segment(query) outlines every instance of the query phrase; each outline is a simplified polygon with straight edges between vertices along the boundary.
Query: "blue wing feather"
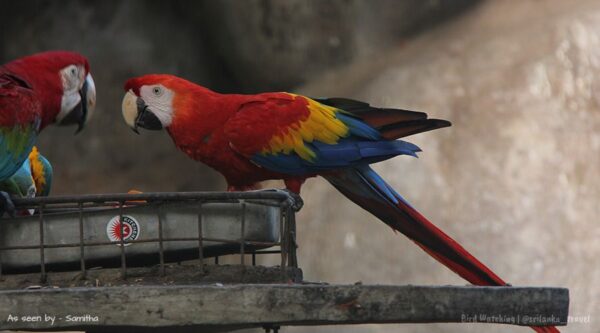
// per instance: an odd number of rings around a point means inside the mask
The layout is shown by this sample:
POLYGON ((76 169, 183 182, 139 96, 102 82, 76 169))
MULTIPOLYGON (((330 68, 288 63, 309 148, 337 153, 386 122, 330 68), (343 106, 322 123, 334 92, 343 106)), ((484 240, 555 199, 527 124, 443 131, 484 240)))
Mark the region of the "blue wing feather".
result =
POLYGON ((334 144, 328 144, 320 141, 304 142, 305 146, 315 153, 315 157, 310 160, 305 159, 293 152, 285 153, 256 153, 251 159, 254 163, 276 172, 293 175, 305 175, 328 171, 334 169, 345 168, 360 165, 366 165, 382 161, 398 155, 408 155, 417 157, 416 153, 421 151, 416 145, 402 140, 389 140, 382 138, 381 134, 374 128, 359 119, 347 114, 340 110, 335 116, 349 128, 348 136, 340 139, 334 144))
POLYGON ((393 141, 361 141, 355 137, 342 139, 336 144, 331 145, 319 142, 305 143, 309 148, 315 152, 316 156, 312 161, 306 160, 294 153, 264 154, 263 153, 255 154, 252 158, 253 162, 266 168, 281 173, 296 175, 312 174, 327 171, 333 169, 344 168, 359 165, 370 164, 378 162, 400 155, 406 155, 415 156, 421 150, 415 145, 408 142, 399 140, 393 141))

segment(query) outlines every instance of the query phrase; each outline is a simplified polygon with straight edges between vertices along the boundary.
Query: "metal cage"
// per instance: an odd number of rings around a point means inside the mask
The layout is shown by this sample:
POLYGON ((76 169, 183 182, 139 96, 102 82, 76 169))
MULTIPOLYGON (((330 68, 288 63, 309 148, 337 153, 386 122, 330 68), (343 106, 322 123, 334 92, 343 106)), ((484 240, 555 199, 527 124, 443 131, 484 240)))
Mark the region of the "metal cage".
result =
MULTIPOLYGON (((108 260, 119 260, 121 278, 127 278, 130 244, 152 244, 158 255, 157 262, 161 276, 165 275, 165 262, 180 261, 176 251, 169 251, 171 244, 186 244, 186 258, 190 260, 190 245, 195 244, 194 256, 202 269, 206 257, 214 257, 217 265, 221 254, 239 254, 240 264, 247 265, 246 255, 252 255, 252 265, 256 265, 256 256, 263 254, 280 254, 280 265, 283 277, 287 267, 297 267, 295 233, 295 213, 296 203, 293 197, 285 191, 271 190, 246 192, 165 192, 133 194, 108 194, 46 197, 14 200, 17 210, 34 212, 34 214, 24 213, 24 217, 5 219, 0 226, 0 278, 15 271, 15 259, 19 265, 23 258, 36 261, 41 282, 46 282, 49 264, 58 267, 51 259, 74 254, 78 248, 76 267, 71 263, 66 270, 78 270, 84 278, 95 247, 113 246, 111 252, 118 246, 119 256, 108 260), (248 238, 251 210, 267 206, 271 218, 277 218, 276 236, 267 241, 248 238), (128 225, 123 216, 129 211, 154 212, 156 234, 142 239, 126 239, 128 225), (91 241, 86 233, 88 223, 92 216, 105 213, 119 216, 115 228, 118 232, 118 240, 91 241), (230 231, 230 237, 216 237, 206 233, 208 226, 213 223, 211 215, 207 215, 206 210, 226 209, 235 206, 236 213, 228 228, 239 228, 239 234, 230 231), (172 230, 174 224, 182 222, 176 218, 168 219, 166 213, 185 209, 187 222, 183 235, 169 235, 164 230, 172 230), (29 234, 34 233, 33 244, 7 244, 16 241, 11 234, 19 235, 26 233, 23 228, 27 228, 29 234), (70 239, 63 238, 50 242, 50 232, 56 229, 67 230, 73 235, 70 239), (190 216, 195 218, 195 231, 190 224, 190 216), (13 259, 13 267, 9 269, 8 260, 13 259), (32 259, 32 251, 40 253, 32 259), (208 253, 207 249, 222 249, 208 253)), ((144 253, 137 253, 136 258, 143 257, 144 253)), ((152 255, 146 251, 145 256, 152 255)), ((25 269, 31 271, 32 266, 25 269)))

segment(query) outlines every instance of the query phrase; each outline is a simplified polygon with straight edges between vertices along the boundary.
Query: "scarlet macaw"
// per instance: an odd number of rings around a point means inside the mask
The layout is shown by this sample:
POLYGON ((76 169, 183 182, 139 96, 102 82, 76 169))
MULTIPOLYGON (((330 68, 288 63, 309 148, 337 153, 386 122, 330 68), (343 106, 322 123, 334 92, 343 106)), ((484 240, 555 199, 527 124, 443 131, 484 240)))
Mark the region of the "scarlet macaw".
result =
MULTIPOLYGON (((396 139, 409 135, 449 126, 448 120, 428 119, 426 113, 372 107, 366 103, 342 98, 318 99, 287 93, 265 93, 253 95, 220 94, 172 75, 147 75, 128 80, 125 85, 126 92, 122 105, 124 120, 136 133, 139 127, 151 130, 166 129, 177 147, 189 156, 210 166, 223 174, 227 181, 229 190, 243 190, 255 188, 257 182, 272 179, 283 179, 288 190, 298 193, 303 182, 309 177, 322 176, 348 198, 412 240, 429 254, 474 285, 503 286, 507 284, 456 242, 418 212, 374 171, 368 165, 400 155, 416 156, 420 149, 413 144, 396 139)), ((533 327, 538 332, 559 332, 555 327, 533 327)))
MULTIPOLYGON (((48 125, 54 123, 61 125, 78 124, 78 132, 83 128, 95 106, 96 95, 94 82, 91 76, 87 59, 78 53, 62 51, 50 51, 21 58, 0 66, 0 181, 6 181, 21 168, 29 155, 39 132, 48 125)), ((13 207, 8 193, 0 191, 0 212, 13 207)))

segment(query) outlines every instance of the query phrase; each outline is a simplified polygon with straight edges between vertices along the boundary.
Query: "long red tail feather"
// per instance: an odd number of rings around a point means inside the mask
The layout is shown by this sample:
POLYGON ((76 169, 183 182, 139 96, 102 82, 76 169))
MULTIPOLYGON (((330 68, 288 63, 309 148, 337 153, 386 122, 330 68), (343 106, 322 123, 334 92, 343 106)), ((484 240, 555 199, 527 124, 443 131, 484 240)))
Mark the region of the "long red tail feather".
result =
MULTIPOLYGON (((404 234, 434 258, 474 285, 487 286, 504 286, 508 284, 449 236, 437 227, 411 206, 371 169, 367 166, 352 168, 323 176, 343 194, 351 200, 374 215, 394 229, 404 234)), ((560 332, 554 327, 531 327, 538 333, 555 333, 560 332)))

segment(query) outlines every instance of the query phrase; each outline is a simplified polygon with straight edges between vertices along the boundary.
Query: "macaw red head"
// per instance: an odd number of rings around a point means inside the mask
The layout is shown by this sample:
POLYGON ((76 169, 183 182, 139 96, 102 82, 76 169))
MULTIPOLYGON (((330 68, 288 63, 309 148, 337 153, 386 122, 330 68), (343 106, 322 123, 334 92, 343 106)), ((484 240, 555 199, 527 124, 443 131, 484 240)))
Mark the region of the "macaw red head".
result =
POLYGON ((186 80, 172 75, 164 74, 151 74, 130 79, 126 83, 124 87, 126 91, 122 104, 122 111, 125 122, 137 133, 139 127, 151 130, 159 130, 164 128, 168 128, 172 125, 175 118, 182 119, 185 112, 191 104, 198 102, 198 97, 214 93, 209 90, 186 80))
POLYGON ((25 80, 33 89, 42 104, 42 120, 41 129, 54 122, 60 125, 78 124, 77 132, 83 129, 95 107, 96 101, 96 95, 95 86, 87 59, 78 53, 65 51, 49 51, 20 58, 2 66, 7 70, 25 80))

